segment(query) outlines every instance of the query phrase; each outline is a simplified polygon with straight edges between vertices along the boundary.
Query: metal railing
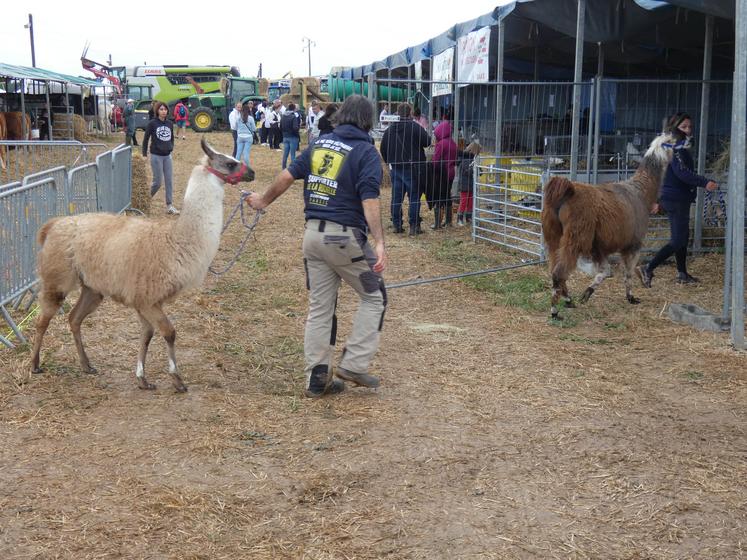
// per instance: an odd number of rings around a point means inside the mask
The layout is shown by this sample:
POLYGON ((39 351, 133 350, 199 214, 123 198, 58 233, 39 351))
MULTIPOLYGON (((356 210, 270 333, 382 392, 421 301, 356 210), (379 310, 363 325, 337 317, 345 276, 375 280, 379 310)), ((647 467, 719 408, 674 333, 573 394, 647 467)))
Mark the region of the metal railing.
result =
MULTIPOLYGON (((131 147, 121 146, 112 151, 99 155, 97 161, 68 169, 64 166, 59 166, 25 176, 23 180, 0 186, 0 242, 2 246, 0 253, 0 314, 20 342, 26 341, 7 308, 12 307, 16 309, 20 307, 28 293, 31 297, 25 306, 29 308, 35 297, 37 244, 36 237, 43 224, 53 217, 98 211, 121 212, 129 207, 131 196, 131 147)), ((0 334, 0 343, 12 347, 12 342, 0 334)))

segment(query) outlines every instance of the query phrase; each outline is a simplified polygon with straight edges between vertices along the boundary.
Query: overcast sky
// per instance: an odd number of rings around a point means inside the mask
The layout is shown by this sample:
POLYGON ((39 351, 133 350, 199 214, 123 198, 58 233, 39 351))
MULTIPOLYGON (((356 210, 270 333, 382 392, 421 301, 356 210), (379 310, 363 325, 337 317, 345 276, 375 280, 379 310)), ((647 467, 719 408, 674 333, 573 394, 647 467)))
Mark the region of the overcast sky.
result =
POLYGON ((302 38, 309 37, 316 43, 311 50, 312 75, 325 75, 334 66, 360 66, 380 59, 439 34, 454 24, 485 14, 509 0, 470 0, 460 3, 403 2, 399 0, 377 0, 373 2, 263 2, 150 2, 142 0, 128 0, 124 2, 69 2, 42 0, 27 2, 7 0, 2 7, 3 30, 0 34, 0 62, 31 67, 31 50, 28 30, 24 28, 30 10, 33 16, 37 67, 75 75, 92 75, 80 67, 80 57, 86 41, 91 42, 87 57, 103 64, 111 54, 113 65, 211 64, 239 66, 243 75, 256 76, 261 61, 265 77, 278 78, 290 70, 295 76, 308 75, 308 56, 302 38))

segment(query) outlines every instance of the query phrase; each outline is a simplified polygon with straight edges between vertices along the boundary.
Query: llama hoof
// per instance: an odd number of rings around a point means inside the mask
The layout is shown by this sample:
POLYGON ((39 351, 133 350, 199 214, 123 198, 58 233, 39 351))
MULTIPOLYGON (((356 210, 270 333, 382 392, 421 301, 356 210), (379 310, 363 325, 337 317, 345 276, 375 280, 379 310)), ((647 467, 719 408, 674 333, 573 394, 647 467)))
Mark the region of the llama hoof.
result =
POLYGON ((553 314, 551 314, 551 320, 556 321, 563 321, 563 317, 559 316, 559 314, 555 313, 553 314))
POLYGON ((37 366, 32 368, 32 373, 35 374, 40 374, 44 373, 44 369, 42 368, 37 366))
POLYGON ((584 292, 581 297, 580 300, 581 303, 587 303, 590 298, 594 292, 594 288, 588 287, 584 292))
POLYGON ((641 302, 641 300, 631 295, 627 297, 627 301, 631 304, 640 304, 641 302))
POLYGON ((139 381, 138 383, 138 387, 143 390, 154 390, 156 389, 156 385, 146 381, 139 381))
POLYGON ((83 372, 87 374, 94 375, 98 374, 98 370, 94 367, 89 365, 90 366, 81 368, 83 372))
POLYGON ((568 308, 576 308, 576 305, 574 301, 573 300, 569 300, 565 302, 565 307, 568 308))
POLYGON ((183 385, 179 386, 175 386, 175 391, 178 393, 184 393, 188 392, 188 389, 186 385, 183 385))

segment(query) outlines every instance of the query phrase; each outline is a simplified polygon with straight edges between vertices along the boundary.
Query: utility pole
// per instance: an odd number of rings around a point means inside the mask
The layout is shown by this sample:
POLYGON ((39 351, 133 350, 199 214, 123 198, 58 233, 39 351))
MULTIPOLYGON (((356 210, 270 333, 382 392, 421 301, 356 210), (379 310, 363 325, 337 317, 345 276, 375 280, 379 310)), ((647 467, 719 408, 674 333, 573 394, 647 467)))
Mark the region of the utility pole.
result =
POLYGON ((306 46, 301 50, 308 50, 308 76, 312 76, 311 69, 311 47, 317 45, 311 38, 305 37, 301 40, 306 42, 306 46))
POLYGON ((32 14, 28 14, 28 24, 24 24, 24 28, 29 28, 32 59, 32 67, 36 68, 35 55, 34 37, 33 28, 33 19, 32 14))

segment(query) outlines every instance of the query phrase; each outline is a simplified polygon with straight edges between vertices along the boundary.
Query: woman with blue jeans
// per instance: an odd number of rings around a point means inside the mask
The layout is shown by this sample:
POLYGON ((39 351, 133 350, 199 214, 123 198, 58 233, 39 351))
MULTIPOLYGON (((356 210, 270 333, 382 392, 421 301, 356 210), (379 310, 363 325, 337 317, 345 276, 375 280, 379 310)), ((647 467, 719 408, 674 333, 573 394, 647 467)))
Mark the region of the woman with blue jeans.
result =
POLYGON ((173 168, 171 155, 174 146, 173 125, 167 118, 169 111, 167 105, 157 100, 154 104, 154 117, 149 123, 142 142, 142 151, 143 157, 147 157, 150 142, 150 160, 153 177, 153 181, 151 185, 151 196, 155 195, 160 188, 162 181, 165 182, 165 190, 167 213, 175 215, 180 213, 173 204, 173 168))
POLYGON ((290 103, 287 108, 286 112, 281 116, 280 127, 283 137, 283 145, 282 168, 284 170, 287 166, 288 155, 290 154, 291 162, 295 161, 300 141, 300 116, 295 110, 295 104, 290 103))
POLYGON ((238 120, 237 127, 237 144, 236 159, 243 162, 249 167, 251 167, 250 160, 250 154, 253 143, 253 136, 256 129, 256 125, 254 120, 252 103, 249 102, 241 107, 241 116, 238 120))
POLYGON ((690 275, 687 271, 686 261, 689 237, 690 206, 696 199, 698 186, 712 192, 718 188, 716 183, 694 173, 694 163, 689 150, 693 130, 691 118, 687 113, 678 112, 669 119, 665 132, 670 132, 676 140, 673 157, 667 169, 662 185, 661 194, 658 205, 668 214, 671 238, 668 243, 660 249, 647 266, 639 266, 637 270, 644 286, 650 288, 654 274, 654 270, 674 253, 678 272, 676 281, 681 284, 694 284, 699 282, 698 278, 690 275))

